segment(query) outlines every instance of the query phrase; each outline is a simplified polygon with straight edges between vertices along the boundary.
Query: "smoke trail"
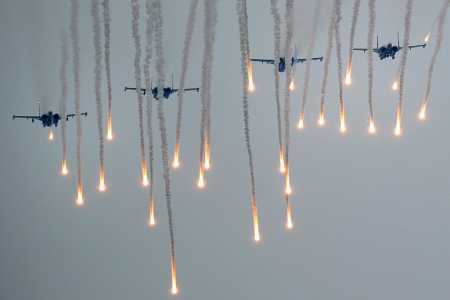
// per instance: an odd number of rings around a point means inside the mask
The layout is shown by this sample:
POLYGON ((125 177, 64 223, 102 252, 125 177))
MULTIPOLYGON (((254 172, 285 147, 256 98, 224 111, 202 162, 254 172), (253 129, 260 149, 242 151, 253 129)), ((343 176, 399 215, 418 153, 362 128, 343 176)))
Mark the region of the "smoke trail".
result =
POLYGON ((292 79, 292 65, 290 62, 292 55, 293 24, 294 23, 293 16, 294 4, 294 0, 286 0, 286 10, 285 14, 286 26, 286 37, 284 51, 285 55, 286 67, 286 86, 285 93, 284 114, 285 128, 284 126, 285 134, 284 136, 285 140, 284 157, 286 166, 289 167, 289 154, 290 132, 290 94, 289 85, 292 79))
POLYGON ((63 31, 61 35, 62 43, 61 50, 62 54, 61 59, 60 75, 61 87, 61 98, 60 102, 61 110, 61 131, 62 151, 61 174, 64 175, 68 175, 67 162, 67 144, 66 125, 67 103, 67 88, 68 90, 67 77, 68 53, 68 49, 66 32, 63 31))
POLYGON ((236 4, 236 8, 238 16, 240 35, 241 65, 241 71, 243 78, 243 83, 242 87, 243 95, 243 110, 244 132, 245 139, 248 156, 251 188, 251 201, 254 239, 257 243, 260 239, 259 220, 256 202, 256 186, 255 182, 253 158, 250 135, 250 128, 248 95, 248 91, 247 89, 249 81, 247 67, 249 58, 248 37, 248 25, 246 17, 246 0, 237 0, 236 4))
POLYGON ((81 145, 82 133, 81 121, 80 108, 80 57, 79 34, 79 0, 71 0, 71 20, 70 29, 71 35, 74 72, 75 101, 76 127, 77 138, 76 149, 77 171, 77 205, 84 205, 82 179, 81 145))
POLYGON ((101 35, 100 19, 99 8, 99 0, 91 0, 91 13, 93 20, 93 38, 95 54, 95 65, 94 69, 95 81, 95 95, 96 99, 97 121, 97 125, 99 136, 99 158, 100 176, 100 180, 99 189, 101 190, 104 185, 104 146, 103 123, 103 114, 101 96, 101 84, 102 62, 101 35))
POLYGON ((139 16, 140 6, 138 0, 131 0, 132 10, 132 33, 135 45, 135 54, 134 67, 135 71, 136 91, 138 103, 138 119, 139 127, 140 147, 140 151, 141 173, 143 185, 147 185, 144 179, 148 180, 146 167, 145 156, 144 126, 143 125, 143 97, 141 91, 141 70, 140 66, 141 56, 141 45, 139 31, 139 16))
POLYGON ((112 128, 112 90, 111 75, 110 54, 111 50, 110 45, 111 26, 110 1, 108 0, 103 0, 102 4, 103 8, 104 30, 104 43, 105 65, 107 88, 108 101, 107 108, 108 111, 107 116, 107 138, 111 141, 113 137, 112 128))
POLYGON ((369 115, 369 131, 374 134, 375 128, 374 122, 373 101, 373 81, 374 77, 373 54, 373 42, 375 26, 376 17, 375 4, 375 0, 369 0, 368 4, 369 8, 369 20, 368 39, 367 43, 368 53, 368 93, 369 115))
MULTIPOLYGON (((153 104, 152 93, 148 92, 146 94, 147 110, 146 108, 147 125, 147 129, 149 153, 149 166, 150 180, 149 203, 148 210, 149 216, 149 226, 155 225, 155 219, 154 188, 154 178, 155 174, 154 169, 154 155, 153 132, 153 128, 152 124, 153 118, 153 104)), ((152 0, 146 0, 146 45, 145 49, 146 51, 144 69, 145 85, 147 88, 151 88, 151 84, 150 65, 152 57, 152 36, 154 32, 153 21, 154 21, 152 5, 152 0)))
POLYGON ((274 23, 273 27, 274 45, 274 68, 275 98, 277 114, 278 135, 279 151, 281 153, 283 148, 282 139, 281 111, 280 98, 280 85, 279 76, 278 63, 280 60, 281 35, 281 30, 280 25, 281 21, 280 18, 280 14, 277 6, 278 4, 278 0, 271 0, 271 12, 273 19, 273 23, 274 23))
POLYGON ((336 4, 336 0, 335 0, 332 11, 328 28, 328 36, 326 52, 325 51, 324 66, 323 77, 321 87, 320 112, 318 122, 319 126, 323 126, 325 123, 325 110, 324 112, 325 104, 325 97, 328 80, 329 72, 329 68, 331 56, 331 53, 333 46, 334 30, 333 32, 335 20, 336 17, 334 12, 336 4))
POLYGON ((306 104, 308 93, 311 68, 311 60, 313 51, 315 46, 317 33, 318 29, 320 12, 321 6, 321 0, 316 2, 315 10, 314 12, 313 27, 307 52, 307 58, 305 74, 304 81, 304 86, 302 98, 301 111, 300 118, 299 122, 303 122, 306 104))
MULTIPOLYGON (((169 226, 171 258, 172 286, 171 290, 172 294, 176 294, 178 291, 176 276, 176 264, 175 245, 174 228, 172 208, 171 197, 171 185, 169 164, 167 136, 164 111, 164 102, 161 98, 157 103, 158 115, 161 139, 161 144, 163 167, 163 174, 165 185, 165 192, 169 226)), ((154 20, 156 59, 157 83, 158 90, 164 86, 165 74, 164 65, 165 67, 163 44, 163 24, 161 3, 160 0, 155 0, 153 4, 154 20)))
POLYGON ((180 76, 180 83, 178 97, 178 106, 176 128, 176 141, 175 145, 174 162, 173 160, 174 167, 178 167, 179 163, 179 156, 181 133, 182 114, 183 106, 183 100, 185 83, 187 71, 189 64, 190 51, 193 33, 194 26, 196 17, 196 12, 198 4, 198 0, 192 0, 190 6, 188 19, 186 28, 184 44, 182 63, 182 68, 180 76))
POLYGON ((399 99, 397 109, 397 114, 395 130, 395 135, 400 135, 402 131, 401 123, 403 103, 404 101, 404 82, 406 66, 407 62, 410 33, 411 18, 412 12, 413 0, 408 0, 406 6, 406 10, 404 22, 404 38, 403 42, 399 68, 399 99))
POLYGON ((335 0, 335 16, 334 31, 336 46, 337 66, 339 94, 340 126, 340 130, 343 134, 346 130, 345 117, 345 106, 343 97, 342 78, 342 50, 340 36, 340 22, 342 18, 341 11, 341 0, 335 0))
POLYGON ((423 120, 426 118, 426 113, 430 99, 432 80, 435 64, 442 45, 443 39, 445 20, 447 15, 447 11, 450 4, 450 0, 445 0, 438 17, 437 38, 436 43, 432 57, 430 63, 428 70, 428 77, 426 89, 425 96, 422 100, 421 106, 419 114, 419 118, 423 120))
POLYGON ((349 85, 351 84, 352 62, 354 42, 356 29, 359 13, 360 8, 361 0, 354 0, 353 7, 353 11, 351 27, 350 34, 350 40, 348 58, 347 69, 345 81, 346 84, 349 85))

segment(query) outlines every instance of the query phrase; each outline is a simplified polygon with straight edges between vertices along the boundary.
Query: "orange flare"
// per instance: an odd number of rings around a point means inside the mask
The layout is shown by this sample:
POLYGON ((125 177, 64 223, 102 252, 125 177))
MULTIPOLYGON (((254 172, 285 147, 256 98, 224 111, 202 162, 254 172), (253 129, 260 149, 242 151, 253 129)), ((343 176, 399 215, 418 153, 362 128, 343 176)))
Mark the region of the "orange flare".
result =
POLYGON ((426 43, 428 43, 430 39, 431 35, 431 33, 428 33, 425 38, 424 41, 426 43))
POLYGON ((141 184, 144 188, 145 187, 149 186, 149 180, 148 176, 147 165, 145 160, 144 159, 141 163, 141 184))
POLYGON ((177 143, 175 147, 174 155, 173 158, 172 167, 175 169, 179 168, 180 164, 179 157, 179 153, 180 147, 178 143, 177 143))
POLYGON ((292 77, 290 84, 289 85, 289 89, 290 91, 294 91, 295 89, 295 83, 293 78, 292 77))
POLYGON ((65 159, 63 159, 61 165, 61 175, 63 176, 67 176, 68 174, 67 160, 65 159))
POLYGON ((421 121, 425 121, 427 117, 427 106, 424 102, 421 106, 418 116, 418 119, 421 121))
POLYGON ((84 205, 83 190, 81 185, 80 183, 77 187, 77 194, 76 201, 76 205, 80 207, 84 205))
POLYGON ((178 289, 177 283, 176 266, 176 262, 174 257, 172 255, 171 260, 171 289, 170 291, 172 295, 174 295, 178 294, 179 290, 178 289))
POLYGON ((256 201, 253 197, 252 200, 252 211, 253 229, 253 238, 256 243, 260 242, 261 238, 259 226, 259 219, 258 212, 256 204, 256 201))
POLYGON ((318 123, 317 121, 318 125, 318 126, 323 127, 325 124, 325 119, 323 110, 321 110, 319 114, 318 123))
POLYGON ((352 83, 352 66, 350 63, 347 68, 345 79, 345 85, 350 86, 352 83))
POLYGON ((401 136, 402 132, 401 121, 401 112, 399 107, 397 107, 396 120, 395 128, 394 131, 394 135, 398 137, 401 136))
POLYGON ((50 129, 48 135, 48 139, 49 141, 53 141, 54 140, 54 136, 53 131, 54 130, 50 129))
POLYGON ((204 169, 206 170, 210 170, 211 166, 210 149, 210 147, 208 141, 205 141, 204 158, 204 169))
POLYGON ((286 172, 285 181, 285 193, 286 195, 290 195, 292 194, 292 190, 290 182, 290 174, 289 167, 288 167, 286 172))
POLYGON ((149 212, 149 216, 148 223, 149 227, 154 227, 156 224, 155 208, 154 199, 152 198, 150 202, 149 212))
POLYGON ((197 184, 198 188, 203 189, 205 186, 204 171, 202 166, 200 166, 199 170, 199 174, 197 184))
POLYGON ((297 128, 301 130, 304 129, 304 112, 301 112, 299 118, 298 125, 297 123, 297 128))
POLYGON ((342 106, 340 113, 340 131, 342 134, 346 133, 347 129, 346 124, 345 111, 343 107, 342 106))
POLYGON ((392 90, 397 91, 398 89, 398 84, 399 86, 398 80, 395 80, 392 85, 392 90))
POLYGON ((294 224, 293 226, 292 211, 292 207, 290 203, 287 204, 286 217, 286 229, 289 230, 293 229, 294 224))
POLYGON ((98 190, 101 192, 105 192, 106 190, 105 180, 105 176, 103 167, 101 167, 99 173, 99 179, 98 190))
POLYGON ((253 79, 253 72, 252 63, 249 61, 247 65, 248 79, 248 91, 253 92, 255 89, 255 87, 253 79))
POLYGON ((284 155, 282 150, 280 148, 279 155, 279 161, 280 165, 279 169, 280 173, 284 174, 286 171, 286 169, 284 159, 284 155))
POLYGON ((107 140, 111 141, 115 138, 114 137, 112 130, 112 118, 111 114, 108 114, 107 127, 107 140))
POLYGON ((368 132, 373 135, 374 134, 376 133, 376 126, 375 128, 374 120, 371 118, 370 117, 369 124, 368 132))

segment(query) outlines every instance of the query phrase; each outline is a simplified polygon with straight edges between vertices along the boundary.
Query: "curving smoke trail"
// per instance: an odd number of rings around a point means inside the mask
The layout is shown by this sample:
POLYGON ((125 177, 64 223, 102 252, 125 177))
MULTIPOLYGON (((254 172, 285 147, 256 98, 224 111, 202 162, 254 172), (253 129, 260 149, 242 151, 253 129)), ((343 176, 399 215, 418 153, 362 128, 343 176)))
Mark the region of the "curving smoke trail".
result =
POLYGON ((67 77, 68 53, 68 49, 66 32, 63 31, 61 35, 62 44, 61 49, 61 64, 60 71, 61 93, 60 105, 61 107, 61 121, 62 119, 61 128, 62 154, 61 175, 67 175, 67 142, 66 125, 67 103, 67 90, 68 88, 67 77))
POLYGON ((110 43, 111 29, 111 25, 110 0, 103 0, 102 4, 103 8, 104 30, 104 47, 105 65, 107 88, 107 94, 108 98, 107 107, 107 117, 108 139, 112 139, 112 94, 111 71, 110 55, 111 51, 110 43))
POLYGON ((71 20, 70 29, 71 35, 74 72, 75 102, 76 126, 77 139, 76 146, 77 175, 77 205, 83 205, 84 203, 83 197, 82 176, 81 146, 82 135, 82 131, 80 109, 80 56, 79 33, 79 0, 71 0, 71 20))
POLYGON ((348 58, 347 66, 346 83, 349 84, 351 83, 352 61, 354 42, 355 37, 356 27, 358 19, 361 1, 362 0, 354 0, 353 7, 353 11, 351 27, 350 34, 350 40, 348 58))
POLYGON ((140 153, 141 173, 143 180, 147 176, 146 172, 145 153, 144 127, 143 122, 143 96, 141 90, 141 69, 140 65, 141 57, 141 44, 139 32, 139 16, 140 6, 138 0, 131 0, 132 10, 132 33, 135 45, 135 52, 134 67, 135 71, 136 91, 138 103, 138 117, 139 129, 140 149, 140 153))
POLYGON ((413 4, 413 0, 408 0, 406 6, 406 10, 404 22, 404 31, 403 35, 404 37, 401 54, 399 68, 399 99, 397 109, 397 114, 395 130, 395 135, 400 135, 402 130, 401 121, 402 117, 402 113, 404 98, 404 86, 405 72, 407 63, 409 44, 410 34, 411 20, 413 4))
MULTIPOLYGON (((158 116, 160 131, 163 168, 163 174, 165 186, 165 193, 169 227, 171 259, 172 282, 172 286, 171 290, 172 294, 176 294, 178 291, 176 275, 176 266, 175 243, 174 230, 173 215, 171 197, 171 185, 169 163, 168 151, 167 132, 165 123, 164 106, 164 101, 161 99, 157 101, 158 116)), ((157 86, 159 90, 163 88, 165 80, 165 66, 163 44, 163 24, 161 3, 160 0, 155 0, 153 3, 154 26, 155 40, 156 63, 157 79, 157 86)))
POLYGON ((342 18, 341 11, 341 4, 342 4, 341 0, 336 0, 334 10, 335 15, 334 24, 334 34, 336 45, 337 67, 337 73, 339 92, 339 100, 340 122, 340 130, 342 133, 346 131, 345 116, 345 105, 343 97, 342 76, 342 49, 340 37, 340 22, 342 18))
POLYGON ((198 4, 198 0, 192 0, 190 6, 188 19, 186 28, 184 44, 183 53, 182 64, 182 68, 180 76, 180 83, 178 97, 178 104, 176 128, 176 140, 175 145, 174 164, 177 165, 178 163, 180 146, 181 134, 182 115, 183 109, 183 102, 184 90, 186 78, 187 71, 189 64, 190 51, 191 47, 193 32, 194 27, 196 18, 196 12, 198 4))
POLYGON ((279 78, 280 78, 278 67, 278 63, 280 59, 281 35, 281 23, 280 14, 277 6, 278 4, 278 0, 271 0, 271 12, 273 19, 273 23, 274 23, 273 27, 274 45, 274 68, 275 98, 277 114, 278 138, 279 148, 280 154, 283 148, 282 139, 281 111, 280 96, 280 82, 279 78))
POLYGON ((91 0, 91 13, 93 20, 93 38, 95 54, 95 65, 94 69, 95 83, 95 95, 96 101, 97 121, 97 125, 99 137, 99 157, 100 179, 102 185, 102 180, 104 180, 104 146, 103 123, 103 114, 101 96, 101 85, 102 63, 101 33, 100 21, 99 0, 91 0))
POLYGON ((447 14, 448 8, 450 4, 450 0, 445 0, 443 5, 440 11, 437 21, 438 25, 437 30, 437 37, 435 47, 433 53, 428 70, 428 76, 426 89, 425 96, 422 100, 419 116, 420 119, 426 119, 426 113, 430 99, 432 83, 432 79, 435 65, 437 58, 441 49, 442 44, 444 35, 444 27, 447 14))
POLYGON ((249 76, 248 75, 247 69, 249 57, 248 30, 248 26, 246 12, 246 0, 237 0, 236 4, 236 8, 238 16, 240 39, 241 61, 241 71, 243 78, 242 88, 243 96, 242 98, 243 102, 243 111, 244 133, 248 157, 251 189, 251 202, 253 222, 254 239, 257 243, 260 239, 259 219, 256 202, 256 189, 253 158, 253 154, 251 145, 250 126, 249 114, 248 91, 249 76))
POLYGON ((333 46, 334 30, 333 32, 335 20, 336 17, 334 12, 336 4, 336 0, 334 2, 334 3, 332 12, 330 18, 328 29, 327 42, 327 46, 325 54, 323 76, 320 95, 321 95, 320 102, 320 112, 318 122, 319 126, 323 126, 325 122, 325 97, 329 74, 329 68, 331 56, 331 53, 333 46))
POLYGON ((376 17, 375 4, 375 0, 369 0, 369 19, 368 40, 367 44, 368 52, 368 93, 369 115, 369 130, 374 131, 374 121, 373 100, 373 82, 374 76, 373 53, 373 42, 375 26, 376 17))
MULTIPOLYGON (((149 215, 149 225, 151 226, 155 225, 155 220, 154 187, 154 178, 155 174, 154 169, 154 155, 153 132, 153 128, 152 124, 153 120, 153 104, 152 93, 146 93, 146 99, 147 105, 146 109, 147 127, 147 133, 149 152, 148 162, 149 166, 150 180, 149 203, 148 209, 149 215)), ((152 57, 152 36, 154 32, 154 22, 152 2, 154 0, 146 0, 146 45, 145 49, 146 53, 145 57, 144 70, 145 84, 146 88, 151 88, 151 84, 150 65, 152 57)))
POLYGON ((308 94, 311 69, 311 60, 313 51, 315 46, 318 29, 320 12, 321 8, 321 0, 316 2, 313 20, 313 26, 307 52, 307 58, 305 74, 304 81, 304 86, 302 98, 301 109, 300 121, 303 121, 306 105, 308 94))

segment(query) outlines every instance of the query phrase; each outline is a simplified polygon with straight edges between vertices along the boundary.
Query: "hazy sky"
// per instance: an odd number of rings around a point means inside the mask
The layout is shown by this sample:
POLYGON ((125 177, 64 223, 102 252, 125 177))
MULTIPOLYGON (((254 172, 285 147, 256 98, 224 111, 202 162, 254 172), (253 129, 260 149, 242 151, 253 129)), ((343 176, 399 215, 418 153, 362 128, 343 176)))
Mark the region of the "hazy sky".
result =
MULTIPOLYGON (((393 137, 394 115, 398 95, 389 89, 400 61, 375 61, 374 103, 378 132, 373 138, 367 134, 367 54, 354 54, 353 86, 344 90, 348 116, 348 133, 343 137, 338 131, 338 106, 335 51, 332 55, 328 93, 326 98, 327 126, 322 130, 315 126, 319 105, 319 92, 322 75, 322 63, 314 62, 304 133, 292 128, 291 165, 295 229, 290 233, 284 230, 283 180, 278 171, 276 114, 272 68, 254 64, 256 92, 250 96, 251 133, 254 152, 258 203, 263 241, 258 247, 252 242, 247 159, 243 136, 239 41, 235 1, 223 0, 218 2, 218 21, 212 89, 212 171, 207 173, 207 188, 200 193, 195 186, 198 165, 200 109, 200 95, 186 94, 180 170, 172 173, 174 210, 180 299, 368 299, 445 299, 450 297, 450 228, 449 121, 450 103, 446 88, 449 74, 449 25, 435 73, 429 119, 424 125, 415 121, 418 107, 425 90, 426 73, 434 45, 410 53, 406 73, 404 135, 399 139, 393 137)), ((131 1, 112 0, 112 46, 113 122, 116 140, 105 147, 107 194, 97 193, 98 151, 94 86, 94 52, 89 0, 82 0, 80 10, 82 110, 90 113, 83 121, 83 171, 87 205, 81 209, 75 208, 75 121, 68 124, 70 178, 61 178, 57 173, 61 156, 60 131, 51 145, 46 139, 47 131, 36 123, 11 119, 11 114, 36 113, 36 99, 57 112, 61 87, 58 77, 60 62, 60 29, 69 29, 70 1, 43 0, 39 1, 3 0, 0 4, 0 134, 1 138, 0 173, 0 298, 12 300, 27 299, 170 299, 169 244, 161 171, 160 133, 156 134, 156 198, 158 226, 150 231, 146 225, 147 191, 139 186, 139 162, 136 94, 123 92, 123 87, 134 83, 134 46, 131 34, 131 1)), ((180 72, 184 30, 190 1, 166 0, 163 4, 165 53, 167 74, 175 73, 175 85, 180 72)), ((273 52, 272 25, 269 0, 248 0, 250 48, 253 56, 271 57, 273 52)), ((403 32, 403 19, 406 1, 378 0, 376 30, 381 42, 396 42, 396 32, 403 32)), ((421 42, 437 16, 442 0, 415 1, 412 21, 411 42, 421 42)), ((199 86, 203 48, 203 5, 200 1, 187 82, 189 86, 199 86)), ((343 1, 342 40, 346 60, 353 0, 343 1)), ((367 1, 362 1, 355 46, 365 46, 367 41, 367 1)), ((171 155, 175 138, 176 97, 165 103, 171 155)), ((296 69, 297 88, 292 97, 293 126, 299 112, 304 66, 296 69)), ((307 21, 312 14, 313 1, 296 1, 296 17, 307 21)), ((324 17, 314 54, 324 55, 327 23, 324 17)), ((68 110, 74 111, 72 67, 70 62, 68 110)), ((296 43, 301 50, 307 41, 298 33, 296 43)), ((106 88, 102 91, 106 109, 106 88)), ((145 27, 141 18, 141 36, 145 27)))

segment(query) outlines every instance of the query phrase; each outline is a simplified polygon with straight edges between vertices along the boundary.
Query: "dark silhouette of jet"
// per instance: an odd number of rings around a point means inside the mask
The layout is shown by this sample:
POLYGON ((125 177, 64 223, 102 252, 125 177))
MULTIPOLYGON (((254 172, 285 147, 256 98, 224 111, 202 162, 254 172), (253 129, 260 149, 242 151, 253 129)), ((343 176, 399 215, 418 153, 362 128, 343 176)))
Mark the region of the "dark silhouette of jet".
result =
MULTIPOLYGON (((12 118, 15 119, 30 119, 33 123, 36 119, 37 120, 41 122, 43 127, 50 127, 54 126, 57 127, 59 122, 61 118, 60 114, 51 112, 50 110, 48 113, 43 114, 39 116, 19 115, 13 115, 12 118)), ((76 116, 76 114, 67 114, 66 117, 66 121, 76 116)), ((85 112, 80 114, 80 115, 85 116, 87 116, 87 112, 85 112)))

